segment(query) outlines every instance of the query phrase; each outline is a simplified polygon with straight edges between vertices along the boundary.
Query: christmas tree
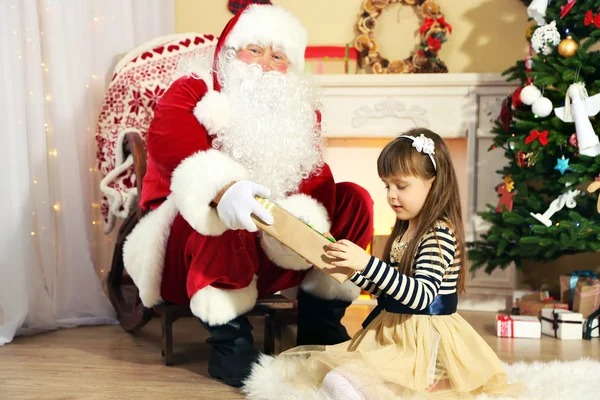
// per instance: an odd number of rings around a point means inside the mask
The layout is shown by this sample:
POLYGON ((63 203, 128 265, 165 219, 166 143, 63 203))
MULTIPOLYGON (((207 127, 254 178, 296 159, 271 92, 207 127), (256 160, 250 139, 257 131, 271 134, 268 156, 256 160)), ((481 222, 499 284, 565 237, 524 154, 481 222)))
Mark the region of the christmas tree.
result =
POLYGON ((520 268, 524 260, 551 261, 564 255, 600 251, 600 205, 596 189, 600 188, 600 145, 596 132, 600 132, 600 52, 594 49, 600 38, 600 0, 552 0, 524 1, 533 24, 526 36, 530 43, 530 56, 505 71, 508 81, 520 81, 520 87, 504 101, 499 119, 495 124, 493 145, 488 151, 503 151, 509 162, 500 172, 498 191, 500 196, 498 205, 488 205, 489 211, 477 214, 491 225, 488 232, 468 246, 473 269, 484 268, 488 273, 497 268, 505 268, 513 262, 520 268))

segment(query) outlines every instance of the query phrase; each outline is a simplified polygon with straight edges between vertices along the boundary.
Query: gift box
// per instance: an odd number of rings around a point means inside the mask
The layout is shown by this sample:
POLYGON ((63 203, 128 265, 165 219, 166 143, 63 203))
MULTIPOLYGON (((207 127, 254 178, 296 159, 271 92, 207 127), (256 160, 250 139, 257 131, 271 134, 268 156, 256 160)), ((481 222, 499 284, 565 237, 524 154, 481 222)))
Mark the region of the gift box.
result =
POLYGON ((586 318, 600 307, 600 280, 588 278, 587 279, 578 281, 576 285, 573 306, 573 311, 580 313, 586 318))
POLYGON ((277 204, 267 199, 256 197, 257 201, 261 204, 273 215, 274 221, 273 225, 268 225, 254 215, 251 216, 258 228, 272 236, 317 267, 321 269, 339 282, 345 282, 354 272, 354 270, 334 266, 330 263, 337 260, 326 255, 326 246, 336 240, 328 238, 277 204))
POLYGON ((537 317, 516 315, 497 315, 497 336, 507 338, 541 338, 541 323, 537 317))
POLYGON ((316 75, 333 74, 355 74, 357 70, 358 53, 354 47, 346 46, 307 46, 305 53, 305 71, 316 75))
POLYGON ((582 339, 583 330, 583 318, 582 314, 573 312, 568 310, 558 309, 541 309, 542 333, 545 335, 552 336, 561 340, 569 340, 582 339))
MULTIPOLYGON (((595 318, 592 322, 591 335, 592 338, 596 337, 600 337, 600 335, 599 318, 595 318)), ((583 334, 585 335, 587 328, 587 321, 589 320, 585 320, 583 324, 583 334)))
POLYGON ((574 294, 576 285, 580 280, 584 280, 588 278, 596 278, 596 274, 590 270, 577 270, 572 272, 568 275, 562 275, 559 277, 560 289, 560 298, 561 302, 569 304, 572 307, 574 299, 574 294))
POLYGON ((563 303, 556 300, 552 297, 550 297, 547 291, 540 291, 529 295, 523 296, 520 301, 519 306, 521 315, 540 317, 542 309, 548 308, 551 309, 561 309, 568 310, 569 308, 567 303, 563 303))

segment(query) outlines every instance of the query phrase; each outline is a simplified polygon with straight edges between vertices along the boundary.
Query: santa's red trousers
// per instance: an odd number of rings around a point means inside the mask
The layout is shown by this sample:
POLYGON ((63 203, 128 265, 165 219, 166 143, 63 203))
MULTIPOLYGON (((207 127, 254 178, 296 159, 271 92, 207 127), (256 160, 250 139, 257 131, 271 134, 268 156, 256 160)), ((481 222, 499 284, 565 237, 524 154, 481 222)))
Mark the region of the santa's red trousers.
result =
MULTIPOLYGON (((168 241, 161 285, 161 297, 171 303, 186 305, 191 297, 199 290, 209 285, 221 289, 233 290, 248 287, 255 274, 257 278, 258 297, 263 297, 282 290, 298 286, 307 272, 288 270, 278 267, 267 258, 260 245, 258 233, 252 233, 242 230, 229 230, 219 236, 204 236, 193 229, 182 216, 178 215, 174 220, 168 241)), ((361 187, 352 183, 336 183, 336 208, 332 219, 331 234, 337 239, 347 239, 366 249, 373 235, 373 202, 369 194, 361 187)))

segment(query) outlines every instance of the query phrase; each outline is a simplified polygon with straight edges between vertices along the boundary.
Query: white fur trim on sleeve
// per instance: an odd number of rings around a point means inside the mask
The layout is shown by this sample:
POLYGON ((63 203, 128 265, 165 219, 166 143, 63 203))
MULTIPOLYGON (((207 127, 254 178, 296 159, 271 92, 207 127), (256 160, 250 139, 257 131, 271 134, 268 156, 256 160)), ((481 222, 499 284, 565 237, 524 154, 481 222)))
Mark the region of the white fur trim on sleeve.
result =
POLYGON ((214 135, 225 128, 229 125, 231 115, 229 101, 226 94, 212 90, 209 90, 196 105, 193 112, 196 118, 205 128, 209 134, 214 135))
POLYGON ((195 230, 204 235, 211 236, 219 236, 228 229, 221 220, 216 211, 210 204, 221 189, 231 182, 248 179, 249 173, 245 167, 220 151, 213 149, 199 152, 183 160, 173 173, 171 183, 171 189, 177 208, 183 217, 195 230))
POLYGON ((235 290, 230 290, 220 289, 210 286, 204 288, 199 290, 191 297, 190 304, 190 308, 193 314, 209 325, 222 325, 243 314, 251 310, 256 303, 258 295, 257 286, 255 277, 247 287, 235 290))
POLYGON ((360 288, 349 280, 341 283, 331 277, 321 270, 315 269, 311 269, 305 276, 300 286, 302 290, 322 299, 327 300, 342 300, 350 302, 356 299, 360 294, 360 288))
MULTIPOLYGON (((315 227, 319 232, 328 232, 330 228, 329 218, 325 207, 317 201, 309 196, 302 194, 297 194, 289 197, 278 202, 282 207, 298 217, 305 216, 309 218, 309 223, 315 227)), ((262 234, 260 242, 262 248, 269 259, 281 268, 293 270, 305 270, 311 267, 301 256, 281 244, 275 239, 267 235, 262 234)))
POLYGON ((162 302, 160 291, 167 242, 173 221, 178 212, 173 199, 169 197, 165 202, 145 216, 128 236, 123 248, 123 258, 125 269, 137 287, 142 304, 147 307, 151 307, 162 302))
POLYGON ((309 223, 315 227, 315 229, 321 232, 329 232, 331 225, 327 211, 323 205, 313 198, 304 194, 297 194, 288 197, 278 202, 279 205, 298 217, 305 216, 309 218, 309 223))

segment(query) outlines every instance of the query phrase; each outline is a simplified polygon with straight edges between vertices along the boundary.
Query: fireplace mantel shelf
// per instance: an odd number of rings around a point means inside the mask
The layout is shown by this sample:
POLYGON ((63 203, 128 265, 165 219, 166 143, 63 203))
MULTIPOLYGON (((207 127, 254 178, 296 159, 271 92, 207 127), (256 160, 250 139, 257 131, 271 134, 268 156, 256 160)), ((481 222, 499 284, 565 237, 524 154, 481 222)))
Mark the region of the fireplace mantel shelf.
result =
POLYGON ((314 77, 320 87, 325 135, 332 138, 388 138, 413 127, 422 127, 430 129, 447 138, 466 137, 471 131, 473 135, 478 131, 485 135, 498 115, 502 99, 513 90, 515 85, 507 83, 500 74, 421 74, 399 75, 319 75, 314 77))

